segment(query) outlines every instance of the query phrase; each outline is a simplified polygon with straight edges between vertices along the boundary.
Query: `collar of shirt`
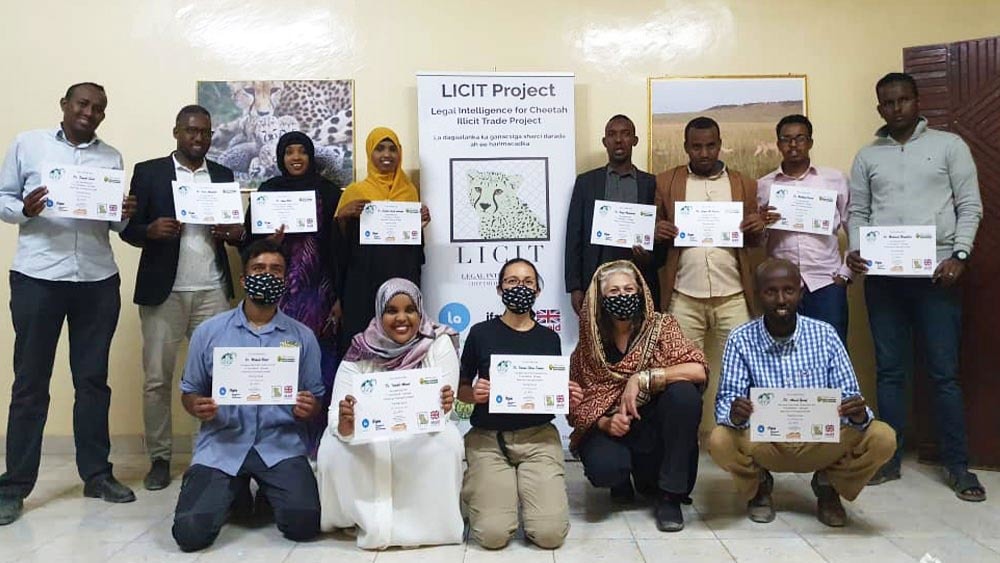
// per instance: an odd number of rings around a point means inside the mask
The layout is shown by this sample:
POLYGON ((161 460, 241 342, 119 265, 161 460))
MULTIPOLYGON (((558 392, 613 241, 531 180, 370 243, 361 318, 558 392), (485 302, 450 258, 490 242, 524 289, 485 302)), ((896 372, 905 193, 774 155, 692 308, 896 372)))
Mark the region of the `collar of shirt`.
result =
POLYGON ((624 173, 619 173, 612 168, 610 164, 607 167, 607 172, 608 176, 614 175, 620 177, 626 177, 630 176, 635 177, 636 175, 636 169, 633 164, 628 171, 624 173))
POLYGON ((904 143, 900 143, 890 136, 887 124, 881 127, 875 133, 876 138, 875 144, 883 144, 894 145, 907 144, 919 138, 928 128, 928 123, 926 117, 920 116, 914 131, 910 138, 904 143))
POLYGON ((96 134, 94 136, 91 140, 83 143, 73 144, 67 137, 61 124, 53 130, 53 134, 58 141, 75 148, 80 149, 84 149, 98 145, 102 142, 96 134))
POLYGON ((727 166, 723 161, 719 161, 722 163, 722 167, 720 171, 710 176, 701 176, 693 172, 689 163, 687 166, 687 171, 689 176, 693 176, 711 181, 717 180, 727 174, 727 166))
POLYGON ((780 341, 771 335, 767 329, 763 315, 756 320, 758 325, 757 330, 760 342, 765 351, 772 354, 779 355, 787 351, 795 351, 795 344, 799 337, 802 324, 797 315, 795 329, 790 337, 780 341))
POLYGON ((259 329, 256 329, 253 324, 246 316, 244 308, 244 301, 240 301, 237 307, 236 326, 241 327, 249 331, 259 335, 271 333, 276 329, 286 333, 290 328, 287 316, 279 309, 268 323, 259 329))
POLYGON ((171 157, 175 165, 175 171, 181 171, 190 174, 194 175, 200 173, 208 173, 207 163, 207 159, 203 159, 202 164, 196 169, 192 170, 185 166, 179 162, 176 156, 176 151, 171 153, 171 157))
POLYGON ((804 179, 808 176, 818 176, 818 172, 815 167, 811 162, 806 171, 801 176, 794 176, 786 174, 783 170, 783 166, 779 165, 775 172, 775 180, 786 180, 799 181, 804 179))

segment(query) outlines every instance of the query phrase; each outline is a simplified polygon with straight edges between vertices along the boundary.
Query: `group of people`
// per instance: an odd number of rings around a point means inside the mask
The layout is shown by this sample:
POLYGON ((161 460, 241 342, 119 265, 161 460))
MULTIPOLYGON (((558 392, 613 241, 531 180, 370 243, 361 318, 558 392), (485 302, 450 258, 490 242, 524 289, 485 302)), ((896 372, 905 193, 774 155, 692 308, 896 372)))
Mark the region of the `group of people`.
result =
MULTIPOLYGON (((68 322, 78 468, 85 495, 117 503, 135 501, 134 492, 114 478, 108 456, 108 355, 120 308, 118 273, 108 239, 110 229, 141 250, 134 297, 142 324, 146 447, 152 464, 143 485, 154 491, 170 485, 172 375, 181 342, 190 340, 181 386, 182 406, 202 423, 175 510, 173 536, 183 551, 209 546, 230 517, 269 517, 290 540, 305 541, 325 530, 352 529, 361 548, 460 543, 467 517, 471 538, 487 549, 503 548, 518 530, 541 548, 558 548, 569 531, 563 448, 552 415, 490 413, 490 357, 497 354, 558 356, 564 353, 558 334, 535 321, 532 306, 545 285, 533 263, 517 257, 501 266, 495 288, 504 313, 471 327, 460 353, 457 333, 427 316, 420 288, 421 246, 361 246, 358 219, 370 200, 419 201, 419 192, 403 170, 401 142, 390 129, 375 128, 366 139, 367 177, 342 189, 318 174, 313 142, 299 131, 279 139, 276 157, 282 175, 262 183, 260 191, 316 191, 316 232, 252 234, 250 209, 243 225, 197 226, 176 220, 171 182, 232 182, 233 172, 206 158, 212 139, 211 115, 201 106, 182 107, 172 128, 177 147, 169 156, 136 164, 119 223, 56 218, 46 214, 45 162, 122 169, 121 154, 95 135, 108 103, 102 86, 81 82, 63 96, 61 126, 18 134, 0 169, 0 219, 19 225, 18 248, 10 274, 12 315, 15 332, 14 380, 7 432, 6 471, 0 478, 0 525, 16 521, 37 479, 55 350, 63 323, 68 322), (386 441, 356 441, 354 382, 370 373, 432 367, 440 376, 441 411, 449 414, 458 400, 473 405, 470 431, 463 437, 450 422, 435 432, 386 441), (213 349, 220 347, 298 347, 299 390, 294 405, 220 406, 212 398, 213 349), (240 249, 244 298, 236 307, 226 245, 240 249)), ((960 388, 956 378, 961 306, 959 288, 982 212, 974 166, 967 146, 955 135, 927 128, 912 77, 892 72, 877 83, 878 112, 887 123, 857 157, 850 176, 811 164, 812 125, 804 115, 786 116, 775 127, 782 164, 756 182, 719 161, 722 138, 717 122, 699 116, 683 132, 689 163, 653 176, 634 167, 635 125, 624 114, 610 118, 603 139, 609 164, 578 176, 567 217, 565 287, 580 321, 579 341, 570 358, 569 408, 570 446, 593 486, 609 488, 613 501, 630 502, 637 492, 654 500, 656 525, 663 531, 680 531, 698 471, 702 393, 716 388, 716 423, 706 443, 712 458, 732 475, 754 522, 774 520, 772 472, 812 472, 818 519, 831 527, 847 523, 840 497, 853 500, 865 485, 898 479, 913 334, 925 340, 946 479, 960 499, 979 502, 987 493, 969 468, 960 388), (936 224, 939 266, 931 279, 870 277, 864 283, 876 353, 879 421, 867 407, 847 353, 847 286, 868 268, 856 235, 862 225, 936 224), (840 443, 785 444, 750 441, 751 387, 838 387, 842 394, 840 443), (738 249, 675 246, 674 203, 680 201, 741 201, 745 246, 738 249), (774 181, 837 191, 835 226, 825 236, 769 229, 780 217, 766 199, 774 181), (610 248, 589 243, 596 199, 657 206, 654 250, 610 248), (754 265, 751 247, 765 245, 769 259, 754 265), (839 229, 845 230, 852 250, 840 256, 839 229), (721 373, 711 377, 708 358, 721 358, 721 373)))

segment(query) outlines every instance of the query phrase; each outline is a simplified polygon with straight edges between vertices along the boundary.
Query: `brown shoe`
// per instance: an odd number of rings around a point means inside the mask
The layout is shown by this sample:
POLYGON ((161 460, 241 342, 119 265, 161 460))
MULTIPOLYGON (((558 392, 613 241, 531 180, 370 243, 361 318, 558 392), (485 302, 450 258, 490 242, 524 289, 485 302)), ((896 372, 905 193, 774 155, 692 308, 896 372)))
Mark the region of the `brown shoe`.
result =
POLYGON ((775 518, 775 512, 773 507, 771 495, 773 488, 773 478, 767 470, 762 469, 760 473, 760 482, 757 493, 747 504, 748 516, 751 521, 759 523, 771 523, 775 518))
POLYGON ((812 478, 811 486, 817 497, 817 519, 822 523, 831 527, 842 527, 846 525, 847 521, 847 516, 839 495, 831 485, 820 485, 818 477, 818 472, 812 478))

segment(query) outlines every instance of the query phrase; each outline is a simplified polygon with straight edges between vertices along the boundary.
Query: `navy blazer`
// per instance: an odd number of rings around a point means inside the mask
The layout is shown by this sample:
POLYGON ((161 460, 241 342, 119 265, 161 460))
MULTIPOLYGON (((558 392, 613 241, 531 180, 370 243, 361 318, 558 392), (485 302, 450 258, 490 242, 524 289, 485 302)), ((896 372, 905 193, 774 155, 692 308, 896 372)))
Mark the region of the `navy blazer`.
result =
MULTIPOLYGON (((170 156, 136 163, 131 180, 130 195, 136 195, 137 208, 120 236, 126 242, 142 249, 136 280, 134 303, 140 305, 158 306, 165 302, 172 289, 176 276, 180 245, 180 239, 158 240, 149 239, 146 234, 149 224, 161 217, 175 218, 175 210, 171 183, 176 179, 174 159, 170 156)), ((224 289, 228 297, 233 298, 232 276, 224 243, 218 240, 215 245, 216 260, 224 278, 224 289)), ((234 178, 232 170, 206 159, 211 182, 233 182, 234 178)))

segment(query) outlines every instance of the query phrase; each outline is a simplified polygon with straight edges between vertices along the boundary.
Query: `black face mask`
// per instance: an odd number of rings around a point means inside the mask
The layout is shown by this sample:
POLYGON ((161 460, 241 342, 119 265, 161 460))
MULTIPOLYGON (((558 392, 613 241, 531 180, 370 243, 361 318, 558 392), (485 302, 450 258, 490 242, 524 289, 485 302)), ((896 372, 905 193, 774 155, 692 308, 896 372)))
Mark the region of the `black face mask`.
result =
POLYGON ((244 278, 243 286, 248 298, 257 304, 262 305, 274 305, 280 300, 285 291, 285 284, 283 279, 269 273, 262 273, 260 274, 246 275, 244 278))
POLYGON ((534 289, 521 285, 502 289, 501 297, 504 305, 515 314, 523 314, 530 311, 536 299, 536 293, 534 289))
POLYGON ((605 310, 615 318, 619 320, 630 320, 634 318, 640 309, 642 303, 641 296, 638 292, 633 294, 622 294, 611 296, 607 296, 603 298, 603 306, 605 310))

